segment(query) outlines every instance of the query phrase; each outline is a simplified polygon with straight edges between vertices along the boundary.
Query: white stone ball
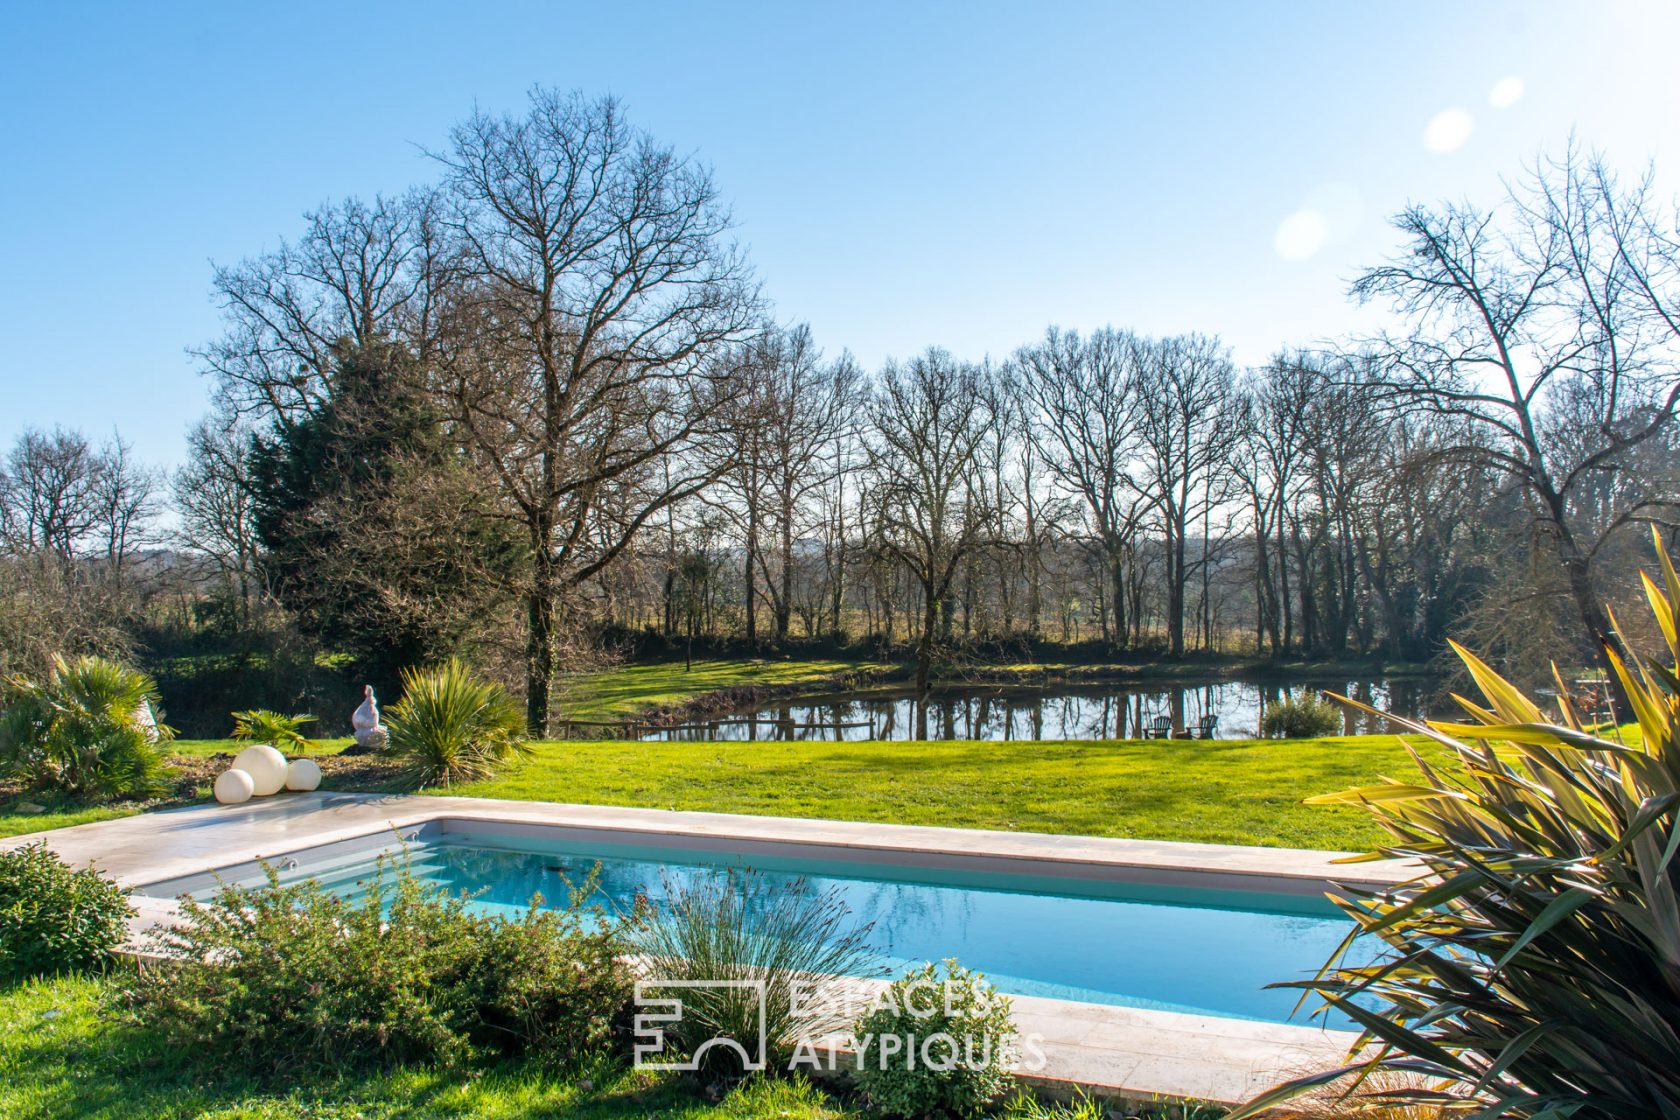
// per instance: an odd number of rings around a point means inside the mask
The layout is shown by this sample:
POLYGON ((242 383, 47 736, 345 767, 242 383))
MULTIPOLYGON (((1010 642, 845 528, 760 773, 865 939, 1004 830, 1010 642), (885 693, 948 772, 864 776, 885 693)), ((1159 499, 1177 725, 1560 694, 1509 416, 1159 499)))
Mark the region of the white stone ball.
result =
POLYGON ((310 759, 296 759, 289 764, 286 775, 285 788, 292 791, 314 791, 321 785, 322 773, 318 764, 310 759))
POLYGON ((250 800, 254 792, 254 784, 251 775, 243 769, 230 768, 218 776, 214 784, 214 796, 220 804, 239 804, 250 800))
POLYGON ((288 766, 285 756, 275 747, 267 745, 255 745, 244 749, 234 758, 233 767, 247 772, 251 776, 255 796, 267 796, 279 792, 285 785, 288 766))

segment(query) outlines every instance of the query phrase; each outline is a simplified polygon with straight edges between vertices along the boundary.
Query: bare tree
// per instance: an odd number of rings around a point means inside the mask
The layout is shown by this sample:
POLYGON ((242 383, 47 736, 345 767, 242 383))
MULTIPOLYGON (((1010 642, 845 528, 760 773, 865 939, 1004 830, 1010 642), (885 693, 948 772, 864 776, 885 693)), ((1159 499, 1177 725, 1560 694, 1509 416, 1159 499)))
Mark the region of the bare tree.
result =
POLYGON ((414 190, 395 198, 376 197, 370 204, 353 198, 306 214, 305 235, 261 256, 216 269, 213 288, 227 324, 223 336, 195 352, 239 412, 254 412, 283 424, 315 410, 326 398, 330 371, 341 348, 400 341, 421 360, 428 356, 442 308, 442 293, 453 276, 451 249, 439 220, 439 198, 433 190, 414 190))
POLYGON ((1190 579, 1207 561, 1190 555, 1189 540, 1196 525, 1206 534, 1213 507, 1224 495, 1214 496, 1208 483, 1225 474, 1236 414, 1231 406, 1235 375, 1226 350, 1216 337, 1189 335, 1138 344, 1147 356, 1137 363, 1138 438, 1142 450, 1138 484, 1157 513, 1163 534, 1166 574, 1169 650, 1174 657, 1183 655, 1186 592, 1190 579))
POLYGON ((98 454, 81 433, 58 428, 49 433, 31 427, 20 434, 0 470, 0 527, 11 550, 22 552, 40 551, 54 554, 67 564, 81 552, 101 520, 100 466, 98 454))
POLYGON ((658 463, 685 455, 732 393, 720 352, 748 336, 759 310, 747 266, 726 237, 730 222, 708 172, 626 124, 614 102, 536 89, 525 117, 475 115, 453 131, 450 149, 437 157, 445 168, 465 273, 445 363, 460 431, 498 480, 506 510, 526 529, 532 565, 523 592, 527 610, 527 715, 534 735, 547 730, 559 599, 617 559, 650 517, 713 481, 707 470, 659 471, 658 463), (609 511, 611 532, 599 531, 609 511))
POLYGON ((811 524, 813 512, 807 505, 845 464, 836 455, 860 421, 863 387, 862 376, 848 354, 826 363, 806 324, 786 330, 774 332, 764 340, 755 420, 760 427, 754 437, 741 443, 759 454, 758 474, 770 529, 776 539, 772 563, 767 549, 753 550, 765 579, 774 614, 776 639, 787 638, 793 605, 796 543, 811 524))
MULTIPOLYGON (((867 466, 872 547, 902 564, 921 593, 922 616, 917 639, 916 696, 924 700, 929 690, 932 660, 954 580, 963 562, 985 543, 992 516, 976 467, 981 450, 996 419, 985 383, 990 373, 980 366, 959 362, 944 350, 932 349, 905 364, 891 363, 883 370, 869 408, 871 444, 867 466)), ((918 710, 925 738, 925 705, 918 710)))
POLYGON ((1676 357, 1674 252, 1641 188, 1623 192, 1601 167, 1570 152, 1557 162, 1538 164, 1504 202, 1488 211, 1466 205, 1412 206, 1393 219, 1406 241, 1404 254, 1360 276, 1352 290, 1361 300, 1385 299, 1406 319, 1406 330, 1370 342, 1386 365, 1382 386, 1394 403, 1451 419, 1466 438, 1450 451, 1489 465, 1519 486, 1563 573, 1569 595, 1592 649, 1618 648, 1594 578, 1594 560, 1621 529, 1639 521, 1672 520, 1677 495, 1671 490, 1626 492, 1609 508, 1585 509, 1588 494, 1608 494, 1601 481, 1628 468, 1630 455, 1671 427, 1680 393, 1676 357))
POLYGON ((1122 645, 1128 633, 1126 582, 1140 527, 1154 504, 1135 483, 1129 473, 1139 450, 1138 393, 1147 344, 1127 333, 1104 327, 1083 340, 1077 332, 1051 327, 1042 343, 1018 351, 1015 360, 1023 393, 1031 408, 1029 432, 1035 450, 1062 490, 1082 502, 1104 558, 1109 580, 1108 607, 1113 619, 1111 643, 1122 645))
POLYGON ((182 548, 213 563, 231 599, 237 604, 239 624, 247 628, 251 622, 253 598, 261 592, 260 549, 252 495, 247 433, 230 417, 210 416, 201 421, 188 433, 188 457, 172 478, 173 501, 179 517, 177 536, 182 548))
POLYGON ((95 460, 95 532, 107 572, 113 580, 121 582, 126 562, 135 550, 155 542, 152 535, 161 502, 162 477, 157 470, 134 460, 131 447, 120 435, 114 433, 112 439, 102 446, 95 460))

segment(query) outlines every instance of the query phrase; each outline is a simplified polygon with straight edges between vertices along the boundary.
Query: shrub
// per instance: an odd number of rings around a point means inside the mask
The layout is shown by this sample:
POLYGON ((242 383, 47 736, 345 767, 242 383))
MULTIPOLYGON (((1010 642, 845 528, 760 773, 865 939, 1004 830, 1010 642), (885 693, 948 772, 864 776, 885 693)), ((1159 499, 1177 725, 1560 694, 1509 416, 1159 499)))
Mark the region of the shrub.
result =
POLYGON ((854 1028, 858 1056, 857 1083, 876 1109, 893 1116, 973 1115, 1001 1098, 1014 1083, 1010 1071, 1017 1052, 1017 1032, 1010 1015, 1010 1002, 979 975, 950 960, 912 970, 893 983, 881 1005, 858 1021, 854 1028))
POLYGON ((282 887, 271 869, 267 888, 224 887, 209 903, 183 902, 181 929, 162 935, 163 944, 180 962, 144 971, 124 1000, 134 1017, 188 1048, 260 1073, 290 1072, 296 1066, 345 1071, 423 1062, 452 1067, 481 1054, 532 1055, 562 1067, 608 1053, 629 1003, 631 984, 616 926, 576 904, 561 910, 531 909, 518 921, 475 915, 466 902, 418 881, 401 861, 385 864, 356 902, 334 897, 312 881, 282 887))
POLYGON ((410 776, 420 785, 440 783, 444 785, 487 779, 513 758, 528 756, 523 713, 500 685, 475 679, 467 666, 453 659, 442 666, 424 671, 405 670, 402 675, 404 690, 401 700, 385 714, 390 752, 407 759, 410 776))
MULTIPOLYGON (((1478 1102, 1475 1115, 1613 1120, 1680 1115, 1680 813, 1680 579, 1661 552, 1663 586, 1645 577, 1646 592, 1670 655, 1668 666, 1636 661, 1631 670, 1613 649, 1605 654, 1639 724, 1640 739, 1632 744, 1592 736, 1565 698, 1556 721, 1476 657, 1455 645, 1486 703, 1462 702, 1471 720, 1463 723, 1391 721, 1439 743, 1455 756, 1451 769, 1419 760, 1415 777, 1312 800, 1362 806, 1388 836, 1378 854, 1418 861, 1426 870, 1414 879, 1384 890, 1346 890, 1338 901, 1363 934, 1384 940, 1395 951, 1381 968, 1339 968, 1333 958, 1317 979, 1303 983, 1362 1025, 1373 1048, 1367 1060, 1288 1085, 1249 1104, 1245 1115, 1350 1074, 1382 1069, 1441 1082, 1478 1102)), ((1400 1090, 1393 1097, 1428 1103, 1434 1091, 1400 1090)))
MULTIPOLYGON (((850 911, 835 891, 816 893, 804 880, 776 884, 753 872, 734 872, 683 885, 665 884, 666 903, 640 912, 632 939, 650 981, 761 981, 765 1056, 769 1069, 784 1069, 800 1038, 828 1034, 847 1025, 837 994, 824 977, 877 975, 874 956, 865 943, 870 925, 856 926, 848 921, 850 911)), ((716 1039, 734 1040, 750 1057, 761 1034, 757 994, 749 989, 684 989, 682 1019, 665 1029, 666 1038, 685 1055, 698 1059, 702 1077, 730 1080, 741 1075, 740 1052, 723 1045, 706 1045, 716 1039)))
POLYGON ((132 912, 124 890, 92 868, 71 869, 41 841, 0 852, 0 979, 9 980, 104 968, 126 935, 126 920, 132 912))
POLYGON ((316 721, 316 716, 305 714, 288 716, 268 709, 255 709, 232 713, 235 725, 232 737, 237 740, 273 745, 286 754, 302 754, 319 747, 319 743, 304 736, 301 729, 304 724, 316 721))
POLYGON ((1299 739, 1324 737, 1340 732, 1344 725, 1342 712, 1335 704, 1312 693, 1304 692, 1293 696, 1287 696, 1266 706, 1261 721, 1261 736, 1268 738, 1299 739))
POLYGON ((149 676, 103 658, 88 656, 68 661, 59 656, 44 683, 16 677, 7 682, 0 703, 0 767, 38 787, 59 789, 75 796, 100 799, 158 796, 165 788, 162 743, 174 735, 170 728, 152 724, 150 714, 159 704, 155 685, 149 676))

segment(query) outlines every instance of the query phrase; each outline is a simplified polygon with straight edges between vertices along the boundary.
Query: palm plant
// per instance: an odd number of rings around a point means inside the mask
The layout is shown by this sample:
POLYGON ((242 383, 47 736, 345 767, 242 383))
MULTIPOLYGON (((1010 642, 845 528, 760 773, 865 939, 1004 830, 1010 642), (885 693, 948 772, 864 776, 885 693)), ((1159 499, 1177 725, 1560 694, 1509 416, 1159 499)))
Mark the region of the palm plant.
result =
POLYGON ((665 1032, 677 1048, 697 1061, 704 1077, 729 1080, 742 1074, 741 1053, 753 1056, 762 1037, 767 1070, 780 1069, 801 1037, 818 1037, 847 1027, 850 1021, 834 977, 878 975, 881 970, 866 942, 870 925, 857 926, 837 892, 816 892, 803 880, 777 884, 754 872, 733 872, 685 884, 665 883, 665 904, 644 908, 632 925, 631 942, 642 963, 642 973, 656 989, 660 982, 738 982, 744 986, 683 987, 681 1019, 665 1032), (718 1039, 734 1040, 742 1049, 707 1044, 718 1039))
POLYGON ((1644 577, 1646 594, 1669 650, 1668 666, 1605 653, 1639 724, 1637 744, 1595 736, 1571 705, 1559 677, 1560 713, 1556 721, 1474 655, 1455 646, 1485 699, 1481 704, 1457 697, 1470 722, 1393 722, 1446 748, 1457 766, 1441 768, 1413 752, 1419 776, 1311 800, 1366 808, 1389 840, 1365 859, 1391 857, 1419 861, 1425 871, 1408 882, 1383 890, 1345 890, 1337 902, 1356 924, 1355 934, 1379 938, 1393 950, 1368 968, 1327 965, 1316 979, 1298 984, 1341 1009, 1364 1029, 1349 1066, 1292 1082, 1245 1105, 1244 1116, 1352 1073, 1354 1082, 1379 1070, 1411 1074, 1450 1086, 1387 1092, 1391 1100, 1441 1104, 1472 1117, 1573 1117, 1580 1120, 1680 1117, 1680 755, 1680 578, 1659 546, 1663 583, 1644 577))
POLYGON ((425 670, 405 670, 401 676, 405 691, 400 701, 386 713, 390 753, 407 759, 409 774, 419 785, 449 785, 486 779, 511 760, 529 756, 523 713, 501 685, 477 679, 463 663, 453 659, 441 666, 425 670))
POLYGON ((0 768, 35 785, 93 799, 157 796, 166 789, 164 758, 160 744, 174 736, 170 727, 152 724, 151 712, 158 704, 157 688, 150 676, 102 658, 87 655, 70 661, 55 655, 52 671, 44 682, 16 676, 5 681, 0 728, 0 768))
POLYGON ((300 730, 303 725, 316 720, 316 716, 305 714, 289 716, 266 708, 232 713, 235 725, 232 737, 237 740, 269 744, 287 753, 305 753, 319 747, 319 743, 304 736, 300 730))

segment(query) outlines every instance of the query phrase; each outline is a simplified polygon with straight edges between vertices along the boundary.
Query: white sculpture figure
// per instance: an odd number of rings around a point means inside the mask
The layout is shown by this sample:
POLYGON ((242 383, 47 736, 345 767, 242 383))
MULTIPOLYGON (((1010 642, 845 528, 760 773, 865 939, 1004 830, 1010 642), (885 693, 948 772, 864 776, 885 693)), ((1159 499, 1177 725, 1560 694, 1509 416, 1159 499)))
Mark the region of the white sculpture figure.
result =
POLYGON ((149 742, 158 742, 160 735, 154 714, 148 700, 142 700, 134 712, 134 721, 149 742))
POLYGON ((283 754, 271 745, 255 745, 244 749, 235 756, 233 767, 249 774, 252 780, 255 797, 265 797, 277 793, 284 787, 288 764, 283 754))
POLYGON ((387 734, 379 721, 379 712, 373 688, 368 684, 364 689, 364 700, 352 715, 353 736, 358 746, 369 749, 378 749, 383 747, 387 740, 387 734))
POLYGON ((220 804, 239 804, 250 800, 254 794, 254 784, 250 774, 242 769, 230 768, 217 777, 214 784, 214 796, 220 804))
POLYGON ((310 759, 295 759, 290 762, 286 772, 285 789, 292 791, 312 791, 319 788, 322 778, 322 773, 318 764, 310 759))

